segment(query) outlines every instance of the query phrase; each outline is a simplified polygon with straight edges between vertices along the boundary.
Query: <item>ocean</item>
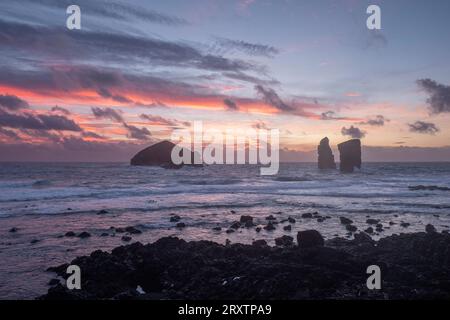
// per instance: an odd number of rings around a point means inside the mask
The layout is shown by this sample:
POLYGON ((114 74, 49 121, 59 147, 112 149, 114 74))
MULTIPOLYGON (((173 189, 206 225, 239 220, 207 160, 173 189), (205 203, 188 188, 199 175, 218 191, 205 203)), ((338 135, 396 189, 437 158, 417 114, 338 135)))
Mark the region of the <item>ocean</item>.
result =
POLYGON ((216 165, 199 168, 187 167, 177 170, 168 170, 157 167, 133 167, 123 163, 3 163, 0 167, 0 299, 32 299, 46 292, 48 281, 54 276, 45 269, 99 249, 108 250, 123 244, 122 235, 113 232, 111 228, 134 226, 144 232, 134 236, 132 241, 151 242, 163 236, 177 236, 187 240, 208 240, 224 243, 227 239, 233 242, 249 243, 258 239, 266 239, 271 245, 276 237, 286 234, 295 235, 298 230, 317 229, 328 239, 336 236, 351 237, 339 221, 342 216, 352 219, 360 231, 367 228, 366 218, 379 219, 385 229, 372 237, 378 238, 397 233, 423 231, 426 224, 431 223, 440 231, 450 229, 450 191, 444 189, 450 186, 450 163, 363 163, 363 169, 352 174, 342 174, 336 170, 318 171, 316 163, 281 164, 279 173, 274 176, 260 176, 258 166, 244 165, 216 165), (260 226, 266 224, 268 215, 274 215, 279 221, 291 217, 297 220, 289 233, 280 227, 273 231, 242 228, 232 234, 224 232, 234 221, 238 221, 241 215, 252 215, 260 226), (63 236, 70 231, 77 233, 87 230, 92 236, 86 239, 63 236), (169 218, 178 214, 186 227, 178 230, 169 218), (302 214, 311 212, 329 218, 324 220, 302 218, 302 214), (408 187, 420 185, 443 187, 436 190, 412 190, 408 187), (101 210, 107 210, 106 214, 97 214, 101 210), (18 232, 8 232, 12 228, 17 228, 18 232), (401 225, 405 222, 409 223, 408 228, 401 225), (221 226, 221 232, 212 229, 221 226))

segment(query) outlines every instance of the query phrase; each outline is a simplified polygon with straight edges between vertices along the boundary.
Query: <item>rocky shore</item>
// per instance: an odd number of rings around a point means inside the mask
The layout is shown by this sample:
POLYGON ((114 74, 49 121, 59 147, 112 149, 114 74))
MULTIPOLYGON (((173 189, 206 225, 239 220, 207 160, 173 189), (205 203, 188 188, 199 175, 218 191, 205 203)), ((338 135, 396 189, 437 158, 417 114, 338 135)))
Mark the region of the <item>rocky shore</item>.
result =
POLYGON ((365 232, 356 233, 353 239, 336 238, 324 240, 320 233, 314 230, 300 231, 295 239, 289 236, 277 238, 275 247, 268 246, 264 240, 258 240, 251 245, 197 241, 188 242, 174 237, 166 237, 147 245, 136 243, 115 248, 111 253, 96 251, 87 256, 79 257, 70 262, 81 267, 81 290, 67 290, 60 280, 68 277, 66 270, 69 263, 48 269, 58 275, 48 293, 38 299, 450 299, 450 236, 447 232, 438 233, 433 226, 427 225, 425 232, 394 235, 375 241, 365 232), (376 265, 381 268, 382 290, 367 290, 366 281, 369 276, 366 272, 368 265, 376 265))

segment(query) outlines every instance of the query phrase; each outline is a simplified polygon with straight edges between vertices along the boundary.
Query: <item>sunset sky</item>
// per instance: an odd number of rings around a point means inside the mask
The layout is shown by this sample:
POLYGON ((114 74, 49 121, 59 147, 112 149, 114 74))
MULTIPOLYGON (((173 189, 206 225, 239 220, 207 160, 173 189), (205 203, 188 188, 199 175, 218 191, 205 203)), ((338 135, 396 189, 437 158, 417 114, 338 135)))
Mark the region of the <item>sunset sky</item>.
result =
POLYGON ((398 0, 392 1, 333 0, 189 0, 141 1, 43 0, 2 0, 0 4, 0 161, 125 161, 143 147, 170 136, 174 128, 189 128, 192 121, 201 120, 206 128, 275 128, 280 130, 283 161, 315 161, 316 147, 322 137, 328 136, 333 146, 352 137, 362 139, 365 160, 450 161, 450 0, 398 0), (75 3, 81 7, 81 30, 67 30, 66 25, 66 7, 75 3), (382 30, 368 30, 366 8, 371 4, 380 5, 382 15, 382 30))

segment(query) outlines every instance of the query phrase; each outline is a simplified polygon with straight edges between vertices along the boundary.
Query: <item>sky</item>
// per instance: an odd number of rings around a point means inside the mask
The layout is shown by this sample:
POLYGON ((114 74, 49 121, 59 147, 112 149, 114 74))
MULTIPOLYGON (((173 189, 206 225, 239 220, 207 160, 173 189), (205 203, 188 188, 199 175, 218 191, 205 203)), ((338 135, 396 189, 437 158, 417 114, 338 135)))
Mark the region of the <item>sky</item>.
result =
POLYGON ((257 128, 280 129, 281 161, 315 161, 318 142, 327 135, 337 158, 336 144, 359 137, 363 145, 363 159, 367 161, 450 161, 450 59, 450 2, 446 0, 392 0, 388 1, 342 0, 188 0, 145 1, 35 0, 2 0, 0 4, 0 161, 126 161, 137 151, 160 140, 169 139, 174 129, 191 128, 193 121, 203 121, 204 129, 257 128), (68 30, 66 8, 74 3, 81 8, 81 30, 68 30), (366 8, 373 3, 381 8, 381 30, 368 30, 366 8))

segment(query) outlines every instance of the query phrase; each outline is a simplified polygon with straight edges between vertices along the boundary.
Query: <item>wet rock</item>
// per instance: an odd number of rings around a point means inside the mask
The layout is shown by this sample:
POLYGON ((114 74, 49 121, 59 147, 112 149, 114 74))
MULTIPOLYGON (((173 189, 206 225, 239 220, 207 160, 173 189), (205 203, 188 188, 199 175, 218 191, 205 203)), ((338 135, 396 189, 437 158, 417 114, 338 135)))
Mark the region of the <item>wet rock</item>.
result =
POLYGON ((379 223, 380 221, 381 220, 373 219, 367 219, 366 222, 368 224, 375 225, 379 223))
POLYGON ((131 234, 141 234, 142 232, 142 231, 132 226, 129 226, 125 228, 125 231, 131 234))
POLYGON ((277 238, 275 238, 275 243, 278 247, 279 246, 285 247, 292 246, 293 242, 293 237, 285 235, 282 236, 277 238))
POLYGON ((103 209, 99 211, 98 210, 97 215, 102 215, 110 213, 106 210, 103 209))
POLYGON ((239 229, 241 227, 241 223, 237 221, 235 223, 234 221, 230 227, 232 229, 239 229))
POLYGON ((16 227, 14 227, 8 230, 10 231, 8 232, 12 233, 16 233, 19 229, 16 227))
POLYGON ((405 222, 401 222, 400 225, 401 227, 406 228, 410 226, 410 223, 405 222))
POLYGON ((336 165, 332 151, 329 145, 329 139, 326 137, 321 140, 319 145, 318 148, 318 168, 321 169, 336 169, 336 165))
POLYGON ((357 227, 353 225, 349 224, 346 225, 346 230, 350 232, 355 232, 357 231, 357 227))
POLYGON ((322 236, 318 231, 314 230, 308 230, 304 231, 299 231, 297 234, 297 242, 299 247, 302 248, 320 247, 324 246, 324 239, 322 236))
POLYGON ((60 284, 60 280, 55 278, 51 279, 48 283, 49 286, 54 286, 60 284))
POLYGON ((353 223, 353 221, 352 220, 345 217, 340 217, 340 220, 341 224, 348 225, 353 223))
POLYGON ((220 231, 223 229, 219 226, 217 226, 212 229, 215 231, 220 231))
POLYGON ((383 230, 383 225, 379 223, 379 224, 376 225, 376 231, 378 232, 382 232, 383 230))
POLYGON ((425 228, 426 232, 430 234, 436 233, 437 232, 436 228, 432 225, 431 224, 427 224, 425 228))
POLYGON ((277 219, 272 215, 270 215, 264 219, 271 221, 273 221, 277 219))
POLYGON ((65 234, 66 237, 75 237, 76 236, 75 232, 71 231, 67 232, 65 234))
POLYGON ((374 241, 367 233, 363 232, 358 232, 360 233, 355 233, 354 236, 355 241, 359 243, 373 243, 374 241))
POLYGON ((181 222, 180 222, 176 224, 176 228, 181 229, 185 228, 186 226, 186 224, 181 222))
POLYGON ((266 230, 269 231, 275 230, 276 229, 275 225, 271 222, 269 222, 266 226, 262 227, 266 230))
POLYGON ((288 222, 293 224, 297 222, 296 221, 294 218, 290 217, 288 218, 288 222))
POLYGON ((226 232, 228 234, 233 233, 236 231, 233 229, 227 229, 226 232))
POLYGON ((362 161, 361 160, 361 141, 358 139, 353 139, 337 145, 340 153, 340 171, 345 173, 349 173, 353 172, 355 167, 360 169, 362 161))
POLYGON ((133 239, 129 236, 125 236, 127 235, 121 237, 121 239, 122 241, 127 242, 131 241, 133 239))
POLYGON ((236 214, 236 211, 234 210, 229 211, 233 214, 236 214))
POLYGON ((115 228, 115 232, 118 233, 125 233, 125 231, 126 233, 125 228, 119 227, 120 228, 115 228))
POLYGON ((262 240, 257 240, 253 241, 252 245, 255 246, 259 247, 263 247, 268 246, 267 242, 266 241, 261 239, 262 240))
POLYGON ((101 236, 102 237, 106 237, 110 235, 107 233, 101 233, 100 237, 101 236))
POLYGON ((374 229, 372 227, 368 227, 368 228, 364 230, 367 234, 373 234, 374 233, 374 229))
POLYGON ((31 244, 35 244, 41 241, 37 239, 34 239, 30 241, 31 244))
POLYGON ((248 215, 242 215, 240 218, 240 223, 244 224, 249 223, 253 224, 253 217, 248 215))
POLYGON ((173 215, 175 216, 170 217, 170 222, 179 222, 181 219, 182 218, 178 215, 173 215))
POLYGON ((287 231, 291 231, 292 229, 291 225, 286 225, 288 226, 284 226, 283 229, 283 230, 287 231))
POLYGON ((325 218, 323 217, 319 217, 318 219, 317 217, 317 222, 321 223, 321 222, 325 221, 325 218))
POLYGON ((261 227, 257 227, 256 226, 255 231, 259 233, 261 231, 261 227))
POLYGON ((89 232, 84 231, 77 235, 78 238, 84 239, 92 236, 91 235, 89 232))
POLYGON ((305 213, 300 216, 303 218, 312 218, 313 217, 312 213, 305 213))

